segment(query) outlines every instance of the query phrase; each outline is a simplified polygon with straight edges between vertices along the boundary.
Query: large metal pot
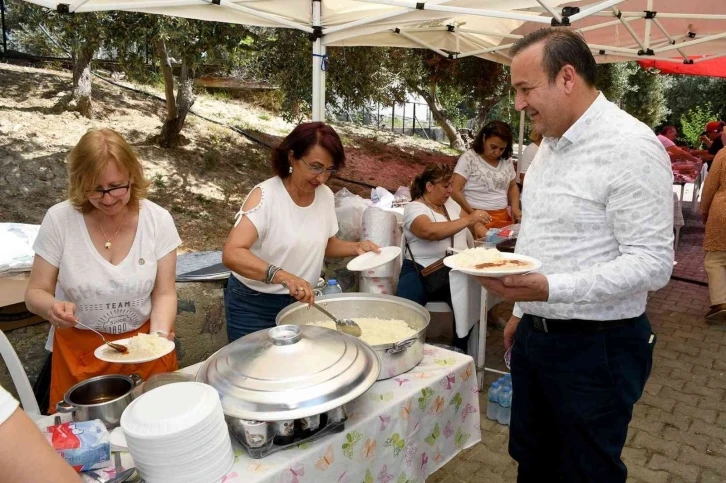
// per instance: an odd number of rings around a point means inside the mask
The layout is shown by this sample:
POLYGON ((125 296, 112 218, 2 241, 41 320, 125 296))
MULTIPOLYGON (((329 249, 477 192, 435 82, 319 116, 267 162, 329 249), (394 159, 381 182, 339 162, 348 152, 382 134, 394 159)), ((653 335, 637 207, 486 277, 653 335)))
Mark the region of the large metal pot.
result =
POLYGON ((57 403, 56 408, 57 412, 62 413, 72 412, 74 421, 86 421, 98 419, 102 421, 108 429, 113 429, 119 425, 122 413, 132 401, 134 388, 142 382, 142 378, 135 374, 130 376, 120 375, 102 375, 80 382, 69 389, 64 396, 64 400, 57 403))
POLYGON ((224 412, 228 417, 258 421, 289 421, 324 413, 341 406, 362 394, 376 381, 380 368, 378 359, 370 346, 334 330, 321 327, 284 325, 249 334, 229 344, 210 357, 197 372, 196 380, 211 385, 219 392, 224 412))
MULTIPOLYGON (((417 331, 411 338, 393 343, 372 346, 380 361, 381 369, 378 380, 388 379, 408 371, 414 367, 422 360, 426 329, 430 321, 430 315, 426 309, 420 305, 403 298, 389 295, 365 293, 344 293, 342 294, 328 295, 316 298, 316 302, 321 304, 339 318, 363 318, 400 319, 408 323, 410 327, 417 331)), ((297 303, 282 310, 275 319, 277 324, 303 325, 325 319, 317 310, 309 310, 305 304, 297 303)))

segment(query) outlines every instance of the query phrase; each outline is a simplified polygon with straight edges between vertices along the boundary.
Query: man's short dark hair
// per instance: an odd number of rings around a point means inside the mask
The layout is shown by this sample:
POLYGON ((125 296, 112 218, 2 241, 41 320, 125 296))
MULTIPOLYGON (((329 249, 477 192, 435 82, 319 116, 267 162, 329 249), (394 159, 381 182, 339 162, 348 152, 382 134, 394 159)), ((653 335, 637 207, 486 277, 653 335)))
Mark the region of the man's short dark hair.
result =
POLYGON ((560 27, 550 27, 535 31, 518 40, 509 50, 511 56, 513 57, 529 47, 539 43, 544 43, 542 65, 548 77, 550 84, 554 82, 561 69, 566 65, 570 64, 589 86, 594 87, 596 80, 596 62, 589 48, 583 38, 578 34, 566 28, 560 27))

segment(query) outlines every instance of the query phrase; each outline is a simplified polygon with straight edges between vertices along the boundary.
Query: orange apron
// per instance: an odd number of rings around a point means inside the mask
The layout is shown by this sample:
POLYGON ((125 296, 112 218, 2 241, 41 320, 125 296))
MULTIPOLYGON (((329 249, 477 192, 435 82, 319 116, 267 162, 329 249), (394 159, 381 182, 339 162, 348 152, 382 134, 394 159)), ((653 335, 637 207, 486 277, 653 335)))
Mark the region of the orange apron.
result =
MULTIPOLYGON (((145 380, 150 376, 157 373, 170 372, 177 370, 178 366, 176 351, 156 360, 140 364, 130 364, 110 363, 97 359, 93 353, 98 346, 102 344, 100 337, 92 331, 73 328, 57 328, 54 333, 52 362, 49 412, 54 414, 57 401, 61 401, 68 389, 80 382, 99 375, 118 374, 129 375, 134 373, 138 374, 145 380)), ((150 327, 150 320, 136 330, 119 334, 104 334, 107 340, 112 341, 131 337, 139 333, 149 333, 150 327)))
POLYGON ((486 210, 488 214, 492 217, 492 221, 485 225, 486 229, 495 228, 503 228, 510 225, 514 224, 514 221, 510 215, 508 209, 504 208, 499 210, 486 210))

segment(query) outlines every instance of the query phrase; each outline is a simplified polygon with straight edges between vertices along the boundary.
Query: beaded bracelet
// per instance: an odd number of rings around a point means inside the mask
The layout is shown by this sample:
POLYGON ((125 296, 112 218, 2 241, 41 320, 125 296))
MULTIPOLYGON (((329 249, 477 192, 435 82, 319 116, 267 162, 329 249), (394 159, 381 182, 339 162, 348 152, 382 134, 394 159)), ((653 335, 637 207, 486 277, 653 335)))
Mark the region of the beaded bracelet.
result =
POLYGON ((273 282, 274 277, 281 269, 282 268, 269 264, 266 270, 266 276, 264 280, 262 281, 266 284, 272 284, 273 282))

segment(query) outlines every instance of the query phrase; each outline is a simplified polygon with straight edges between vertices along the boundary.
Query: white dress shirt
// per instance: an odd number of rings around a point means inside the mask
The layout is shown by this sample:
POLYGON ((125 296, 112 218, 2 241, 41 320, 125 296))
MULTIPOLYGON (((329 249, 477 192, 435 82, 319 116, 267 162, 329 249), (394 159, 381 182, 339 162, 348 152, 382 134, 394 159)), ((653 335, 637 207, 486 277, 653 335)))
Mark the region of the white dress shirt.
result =
POLYGON ((542 271, 549 281, 549 300, 545 302, 523 302, 516 304, 514 314, 520 317, 525 313, 555 319, 611 320, 638 316, 645 312, 648 291, 658 290, 668 283, 673 267, 673 230, 672 173, 668 155, 660 142, 648 127, 617 107, 600 94, 584 114, 559 138, 545 138, 526 176, 523 192, 523 219, 515 251, 543 261, 542 271))

